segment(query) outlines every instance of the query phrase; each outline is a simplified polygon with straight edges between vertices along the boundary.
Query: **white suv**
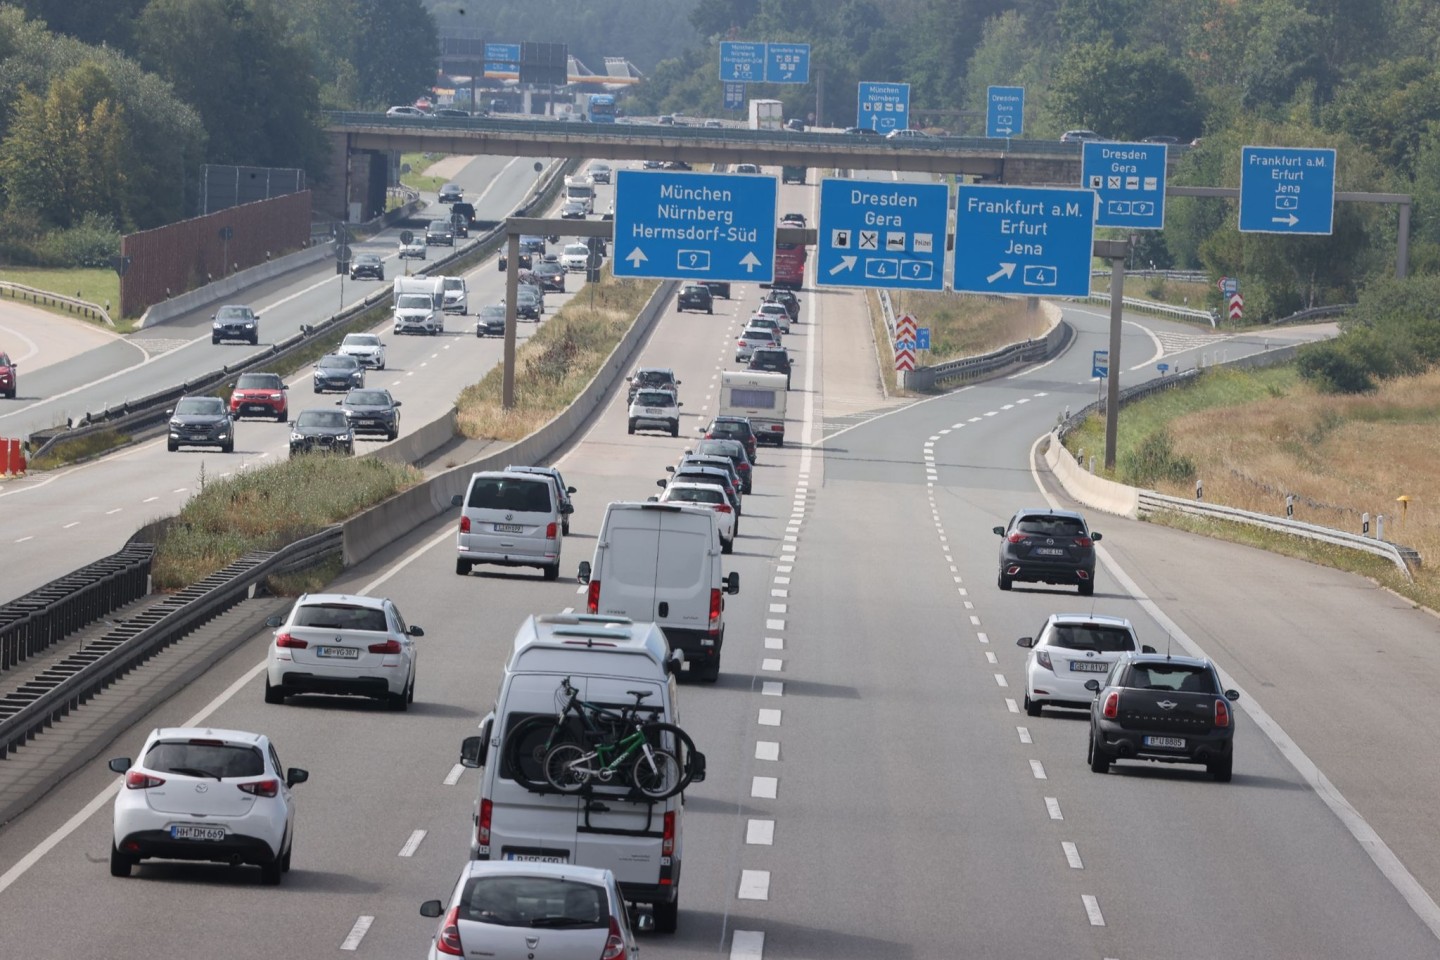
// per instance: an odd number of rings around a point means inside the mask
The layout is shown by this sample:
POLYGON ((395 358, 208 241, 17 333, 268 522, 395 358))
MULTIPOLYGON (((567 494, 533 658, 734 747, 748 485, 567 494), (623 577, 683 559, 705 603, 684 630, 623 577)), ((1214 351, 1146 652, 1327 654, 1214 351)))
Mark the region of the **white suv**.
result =
POLYGON ((1115 616, 1076 614, 1053 614, 1047 619, 1037 637, 1021 637, 1016 644, 1030 650, 1026 671, 1025 709, 1029 716, 1040 716, 1043 706, 1089 709, 1095 695, 1085 687, 1086 680, 1104 678, 1113 663, 1126 653, 1137 652, 1154 653, 1153 648, 1141 645, 1129 620, 1115 616))
POLYGON ((266 624, 276 629, 269 650, 264 700, 268 703, 282 704, 287 696, 304 693, 361 695, 382 699, 393 709, 403 711, 413 702, 416 668, 416 656, 413 639, 425 635, 420 627, 407 625, 390 599, 338 594, 306 594, 298 599, 286 618, 271 617, 266 624))
POLYGON ((679 437, 679 410, 682 405, 676 398, 675 394, 666 390, 647 388, 638 391, 630 405, 628 415, 628 433, 633 434, 639 429, 659 429, 668 431, 671 437, 679 437))
POLYGON ((386 354, 385 345, 376 334, 368 333, 352 333, 345 336, 339 348, 338 353, 355 357, 364 367, 384 370, 386 363, 386 354))
POLYGON ((265 884, 280 884, 282 873, 290 871, 294 824, 294 803, 290 788, 309 779, 306 769, 283 768, 271 740, 264 735, 234 730, 203 728, 159 728, 150 732, 137 762, 126 756, 109 760, 109 769, 124 776, 124 784, 115 799, 110 875, 124 878, 145 858, 258 864, 265 884))
POLYGON ((749 360, 757 346, 776 347, 781 347, 778 325, 774 328, 747 326, 742 333, 736 343, 735 360, 739 362, 745 362, 749 360))

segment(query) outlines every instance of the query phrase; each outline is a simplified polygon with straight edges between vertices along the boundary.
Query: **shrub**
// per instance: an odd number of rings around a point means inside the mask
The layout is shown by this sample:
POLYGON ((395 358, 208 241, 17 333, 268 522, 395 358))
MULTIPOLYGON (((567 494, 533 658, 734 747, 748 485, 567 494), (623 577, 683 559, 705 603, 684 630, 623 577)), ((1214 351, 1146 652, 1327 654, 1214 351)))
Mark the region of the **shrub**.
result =
POLYGON ((106 267, 111 257, 119 253, 121 236, 110 217, 91 212, 84 214, 76 226, 66 229, 53 230, 43 235, 35 245, 37 265, 49 267, 106 267))
POLYGON ((1173 442, 1168 430, 1163 428, 1147 436, 1135 450, 1122 456, 1119 465, 1121 474, 1129 485, 1143 487, 1153 487, 1160 481, 1183 483, 1193 479, 1196 473, 1194 463, 1189 458, 1177 455, 1173 448, 1173 442))
POLYGON ((1297 366, 1302 378, 1312 382, 1324 393, 1358 394, 1373 391, 1376 385, 1371 370, 1363 357, 1350 349, 1341 341, 1328 341, 1303 346, 1297 355, 1297 366))

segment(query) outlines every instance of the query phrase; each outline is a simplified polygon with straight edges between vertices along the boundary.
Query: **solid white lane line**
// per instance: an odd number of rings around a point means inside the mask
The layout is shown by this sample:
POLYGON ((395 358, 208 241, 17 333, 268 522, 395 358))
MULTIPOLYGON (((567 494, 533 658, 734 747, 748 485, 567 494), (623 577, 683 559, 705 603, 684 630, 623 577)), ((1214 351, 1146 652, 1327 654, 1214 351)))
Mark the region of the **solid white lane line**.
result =
POLYGON ((776 799, 778 790, 778 778, 765 776, 752 776, 751 798, 776 799))
POLYGON ((1082 901, 1091 926, 1105 926, 1105 922, 1099 907, 1097 898, 1091 895, 1082 895, 1082 901))
POLYGON ((768 900, 770 877, 770 872, 762 870, 742 870, 738 895, 738 899, 755 900, 768 900))
POLYGON ((1006 698, 1005 701, 1008 712, 1013 713, 1019 713, 1018 702, 1011 698, 1006 698))
POLYGON ((1053 797, 1044 797, 1049 818, 1053 820, 1060 821, 1064 819, 1059 804, 1058 799, 1053 797))
POLYGON ((784 648, 783 638, 779 637, 770 637, 768 636, 764 638, 764 644, 766 649, 779 650, 784 648))
POLYGON ((765 696, 783 696, 783 683, 778 681, 763 681, 761 693, 765 696))
POLYGON ((1068 864, 1073 869, 1083 869, 1083 863, 1078 852, 1078 849, 1075 843, 1068 841, 1062 841, 1062 848, 1068 864))
POLYGON ((1031 735, 1027 727, 1021 726, 1017 726, 1017 734, 1019 739, 1022 744, 1029 744, 1033 743, 1031 735))
POLYGON ((444 779, 443 784, 447 786, 452 786, 457 784, 463 775, 465 768, 462 764, 457 763, 452 768, 444 779))
POLYGON ((1048 779, 1042 763, 1033 759, 1029 761, 1034 778, 1042 780, 1048 779))
POLYGON ((766 658, 762 660, 761 669, 767 671, 773 672, 782 670, 783 666, 783 660, 776 658, 766 658))
POLYGON ((779 756, 780 744, 776 741, 771 741, 761 740, 756 742, 755 755, 755 759, 766 761, 779 761, 779 756))
POLYGON ((399 857, 412 857, 427 834, 427 830, 417 829, 410 836, 399 852, 399 857))
POLYGON ((759 725, 772 726, 780 726, 782 711, 777 709, 760 709, 758 712, 758 717, 757 721, 759 725))
POLYGON ((374 916, 362 915, 358 919, 339 948, 346 951, 356 951, 374 921, 374 916))
POLYGON ((757 845, 773 845, 775 821, 762 819, 749 819, 747 825, 746 843, 757 845))
POLYGON ((997 673, 993 675, 999 687, 1008 687, 1008 683, 1003 674, 997 673))

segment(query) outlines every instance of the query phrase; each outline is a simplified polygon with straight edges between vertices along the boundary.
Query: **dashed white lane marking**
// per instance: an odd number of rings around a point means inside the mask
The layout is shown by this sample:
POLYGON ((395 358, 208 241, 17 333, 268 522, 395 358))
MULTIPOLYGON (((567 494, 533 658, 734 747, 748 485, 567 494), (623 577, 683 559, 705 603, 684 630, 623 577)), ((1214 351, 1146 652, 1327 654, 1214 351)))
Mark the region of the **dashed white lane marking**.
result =
POLYGON ((778 681, 764 681, 762 684, 761 694, 765 696, 783 696, 783 683, 778 681))
POLYGON ((1027 727, 1021 726, 1017 726, 1017 734, 1021 743, 1024 744, 1032 744, 1033 740, 1027 727))
POLYGON ((978 642, 988 644, 989 640, 987 634, 983 633, 977 633, 977 638, 978 642))
POLYGON ((410 836, 399 852, 399 857, 412 857, 427 834, 427 830, 417 829, 410 836))
POLYGON ((765 761, 778 761, 779 757, 780 745, 778 741, 768 741, 762 740, 756 742, 755 755, 755 759, 765 761))
POLYGON ((79 525, 80 521, 73 521, 69 523, 62 526, 62 529, 69 529, 75 526, 79 525))
MULTIPOLYGON (((776 567, 777 572, 784 574, 792 572, 793 567, 789 565, 781 565, 776 567)), ((789 560, 793 562, 795 558, 791 557, 789 560)))
POLYGON ((1005 701, 1008 712, 1013 713, 1019 713, 1018 702, 1011 698, 1006 698, 1005 701))
POLYGON ((761 666, 762 670, 775 672, 783 669, 783 660, 776 658, 763 658, 761 666))
POLYGON ((183 487, 172 490, 172 493, 183 493, 188 492, 188 487, 183 487))
MULTIPOLYGON (((789 544, 793 544, 798 542, 798 536, 788 534, 784 536, 784 540, 789 544)), ((792 546, 791 549, 795 549, 792 546)))
POLYGON ((150 503, 155 501, 160 498, 157 496, 153 496, 143 500, 142 503, 150 503))
POLYGON ((779 637, 767 637, 764 638, 764 644, 766 649, 779 650, 784 648, 783 638, 779 637))
POLYGON ((444 779, 443 784, 447 786, 452 786, 457 784, 463 775, 465 768, 462 764, 457 763, 452 768, 444 779))
POLYGON ((994 652, 990 651, 986 651, 987 662, 991 664, 997 664, 998 660, 994 652))
POLYGON ((106 512, 106 515, 112 515, 121 512, 124 508, 116 508, 106 512))
POLYGON ((790 583, 791 578, 784 576, 776 576, 773 581, 774 583, 779 584, 785 585, 790 583))
POLYGON ((1044 797, 1049 818, 1053 820, 1060 821, 1064 819, 1059 804, 1058 799, 1053 797, 1044 797))
POLYGON ((356 951, 374 921, 374 916, 361 915, 356 922, 342 943, 340 949, 347 951, 356 951))
POLYGON ((980 620, 978 616, 972 615, 969 618, 972 626, 980 626, 980 620))
POLYGON ((771 603, 769 606, 769 613, 782 614, 787 613, 787 605, 783 603, 771 603))
POLYGON ((1003 674, 997 673, 993 675, 999 687, 1008 687, 1008 682, 1003 674))
POLYGON ((738 895, 738 899, 755 900, 768 900, 770 880, 770 872, 762 870, 742 870, 738 895))
POLYGON ((778 790, 778 778, 765 776, 752 776, 751 796, 755 798, 776 799, 778 790))
POLYGON ((1096 897, 1092 895, 1082 895, 1082 902, 1090 923, 1092 926, 1105 926, 1105 922, 1096 897))
POLYGON ((34 539, 34 535, 28 535, 18 539, 14 543, 23 543, 28 541, 34 539))
POLYGON ((1083 869, 1083 863, 1079 854, 1077 846, 1074 842, 1066 841, 1062 841, 1062 846, 1067 862, 1072 869, 1083 869))
POLYGON ((757 819, 749 819, 747 825, 746 843, 757 845, 773 845, 773 841, 775 822, 771 820, 757 819))
POLYGON ((780 726, 782 710, 777 709, 760 709, 758 712, 758 724, 768 726, 780 726))
POLYGON ((784 630, 785 626, 785 621, 781 619, 767 619, 766 624, 766 630, 784 630))
POLYGON ((1041 761, 1032 759, 1029 762, 1035 779, 1043 780, 1048 778, 1041 761))

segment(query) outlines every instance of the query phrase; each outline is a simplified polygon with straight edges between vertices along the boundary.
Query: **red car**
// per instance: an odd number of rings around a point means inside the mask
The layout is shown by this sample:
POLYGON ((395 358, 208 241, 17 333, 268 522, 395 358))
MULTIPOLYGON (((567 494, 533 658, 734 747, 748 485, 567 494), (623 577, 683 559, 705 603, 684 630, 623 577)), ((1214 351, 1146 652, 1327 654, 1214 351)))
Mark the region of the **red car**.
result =
POLYGON ((288 407, 287 388, 280 375, 271 373, 248 373, 240 376, 230 398, 230 413, 237 419, 246 416, 264 416, 283 422, 288 420, 288 407))
POLYGON ((12 399, 17 396, 17 366, 4 352, 0 352, 0 395, 12 399))

